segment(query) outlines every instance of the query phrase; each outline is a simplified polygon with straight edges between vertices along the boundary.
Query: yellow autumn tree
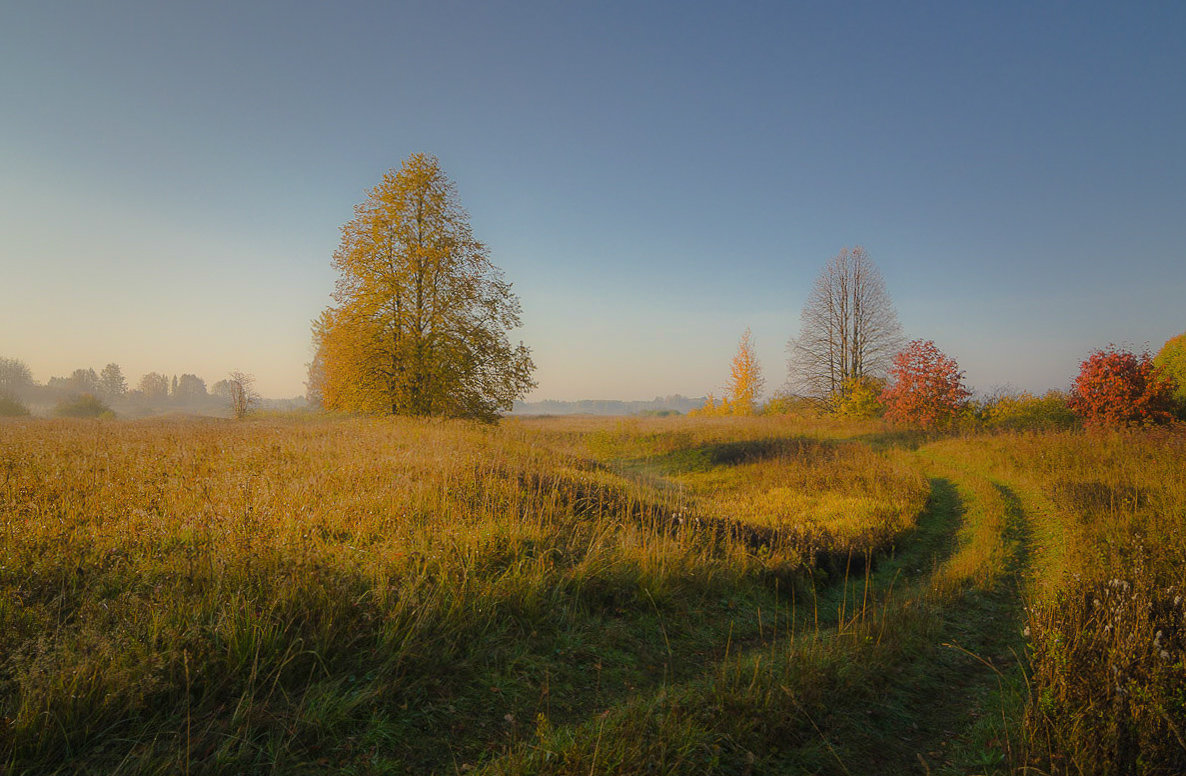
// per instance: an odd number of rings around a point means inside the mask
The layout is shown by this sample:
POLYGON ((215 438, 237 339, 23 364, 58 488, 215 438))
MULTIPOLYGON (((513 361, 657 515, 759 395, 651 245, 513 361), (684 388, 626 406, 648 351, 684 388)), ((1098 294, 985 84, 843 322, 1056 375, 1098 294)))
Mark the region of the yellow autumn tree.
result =
POLYGON ((737 352, 732 360, 730 376, 726 386, 731 413, 735 415, 754 415, 764 384, 760 366, 751 342, 752 332, 748 327, 741 338, 737 352))
POLYGON ((729 380, 726 384, 726 395, 718 402, 712 394, 708 395, 705 405, 692 413, 701 416, 754 415, 757 411, 757 406, 764 384, 760 366, 751 342, 752 332, 748 327, 742 336, 736 353, 732 360, 729 380))
POLYGON ((436 157, 415 153, 397 170, 390 170, 355 209, 354 218, 345 224, 332 264, 339 274, 333 298, 337 304, 324 311, 312 326, 316 352, 310 371, 308 387, 326 409, 353 412, 464 417, 493 420, 535 384, 531 376, 534 366, 526 346, 510 344, 506 331, 519 325, 519 301, 482 244, 473 238, 466 213, 459 205, 454 184, 445 176, 436 157))

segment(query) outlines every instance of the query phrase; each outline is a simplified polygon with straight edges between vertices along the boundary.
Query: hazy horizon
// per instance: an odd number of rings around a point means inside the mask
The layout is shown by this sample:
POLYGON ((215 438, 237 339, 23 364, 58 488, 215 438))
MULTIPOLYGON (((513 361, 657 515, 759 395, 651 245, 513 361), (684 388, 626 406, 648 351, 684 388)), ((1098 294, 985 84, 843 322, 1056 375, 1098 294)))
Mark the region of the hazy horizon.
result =
POLYGON ((301 396, 310 349, 310 323, 331 301, 338 230, 382 174, 416 151, 433 153, 456 184, 474 230, 521 299, 524 325, 511 336, 532 347, 539 385, 527 401, 622 400, 720 392, 741 332, 750 326, 770 394, 787 380, 785 342, 798 332, 799 312, 821 266, 844 247, 863 245, 880 268, 908 338, 932 339, 958 361, 975 390, 1066 388, 1089 351, 1115 343, 1154 350, 1186 328, 1186 223, 1180 214, 1186 164, 1186 6, 1076 5, 1072 10, 1011 3, 987 7, 749 6, 741 10, 683 5, 417 4, 404 8, 302 3, 165 9, 148 3, 13 6, 0 14, 0 89, 7 109, 0 136, 0 356, 26 361, 39 381, 117 362, 132 385, 144 372, 194 373, 212 384, 234 369, 252 373, 265 397, 301 396))

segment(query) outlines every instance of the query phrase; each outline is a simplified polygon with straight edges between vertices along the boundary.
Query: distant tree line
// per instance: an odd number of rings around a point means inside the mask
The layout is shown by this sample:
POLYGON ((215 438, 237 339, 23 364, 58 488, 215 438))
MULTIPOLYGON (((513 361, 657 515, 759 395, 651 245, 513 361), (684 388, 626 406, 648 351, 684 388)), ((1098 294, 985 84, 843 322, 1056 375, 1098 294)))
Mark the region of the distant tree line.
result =
POLYGON ((685 414, 703 405, 705 401, 704 397, 692 398, 677 394, 665 396, 657 396, 651 400, 625 401, 621 400, 591 399, 570 401, 544 400, 531 402, 515 401, 512 415, 560 415, 579 414, 617 416, 622 415, 676 415, 685 414))
POLYGON ((208 386, 204 379, 193 373, 168 375, 158 372, 147 372, 131 385, 118 363, 109 363, 99 371, 89 367, 76 369, 68 376, 52 376, 43 384, 36 382, 28 365, 19 359, 0 357, 0 415, 15 416, 28 415, 34 409, 40 414, 85 417, 98 417, 109 414, 144 416, 173 411, 243 417, 262 402, 251 375, 236 371, 208 386))

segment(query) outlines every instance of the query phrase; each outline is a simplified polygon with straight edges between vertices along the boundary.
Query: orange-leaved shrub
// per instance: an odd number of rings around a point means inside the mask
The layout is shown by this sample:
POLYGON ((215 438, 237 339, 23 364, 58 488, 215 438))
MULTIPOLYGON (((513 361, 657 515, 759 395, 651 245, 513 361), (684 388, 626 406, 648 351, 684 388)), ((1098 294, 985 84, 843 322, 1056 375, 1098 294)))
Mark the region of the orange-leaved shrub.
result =
POLYGON ((903 350, 895 355, 889 374, 890 382, 880 396, 885 408, 885 417, 892 422, 914 424, 930 427, 951 422, 965 405, 971 394, 963 384, 963 373, 958 368, 957 362, 940 351, 933 341, 914 340, 903 350))
POLYGON ((1157 368, 1148 352, 1138 355, 1110 344, 1107 349, 1097 350, 1081 363, 1080 372, 1073 383, 1070 407, 1087 424, 1097 426, 1119 426, 1150 425, 1172 421, 1173 383, 1157 368))

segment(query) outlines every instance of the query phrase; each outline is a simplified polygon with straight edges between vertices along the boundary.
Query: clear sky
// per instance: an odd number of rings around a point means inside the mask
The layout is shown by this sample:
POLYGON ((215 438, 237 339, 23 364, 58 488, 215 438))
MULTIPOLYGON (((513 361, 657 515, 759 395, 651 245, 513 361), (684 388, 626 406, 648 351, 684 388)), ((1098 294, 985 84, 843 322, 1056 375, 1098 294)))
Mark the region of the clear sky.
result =
POLYGON ((328 304, 339 227, 383 173, 417 150, 435 154, 457 186, 475 231, 522 298, 524 327, 514 334, 534 349, 539 387, 530 398, 643 398, 720 390, 740 333, 750 325, 771 389, 786 379, 785 346, 818 269, 844 246, 862 245, 881 268, 908 337, 931 339, 960 362, 975 389, 1065 387, 1089 350, 1114 342, 1155 349, 1186 327, 1186 4, 1178 2, 792 3, 346 2, 17 2, 0 5, 0 355, 25 359, 38 380, 115 360, 134 382, 145 371, 194 372, 213 382, 234 368, 255 373, 265 396, 302 394, 311 320, 328 304))

